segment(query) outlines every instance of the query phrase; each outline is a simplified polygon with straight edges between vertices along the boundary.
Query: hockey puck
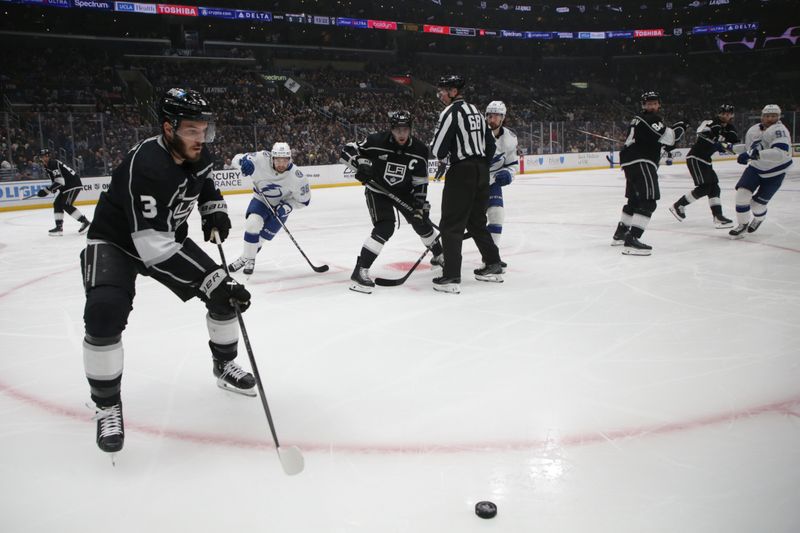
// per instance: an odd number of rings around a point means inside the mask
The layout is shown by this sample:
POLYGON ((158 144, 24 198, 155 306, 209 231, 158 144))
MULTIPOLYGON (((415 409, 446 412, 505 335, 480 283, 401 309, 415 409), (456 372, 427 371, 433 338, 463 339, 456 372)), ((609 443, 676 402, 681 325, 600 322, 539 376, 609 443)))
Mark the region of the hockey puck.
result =
POLYGON ((479 501, 475 506, 475 511, 476 515, 484 519, 489 519, 495 517, 497 513, 497 506, 493 502, 489 501, 479 501))

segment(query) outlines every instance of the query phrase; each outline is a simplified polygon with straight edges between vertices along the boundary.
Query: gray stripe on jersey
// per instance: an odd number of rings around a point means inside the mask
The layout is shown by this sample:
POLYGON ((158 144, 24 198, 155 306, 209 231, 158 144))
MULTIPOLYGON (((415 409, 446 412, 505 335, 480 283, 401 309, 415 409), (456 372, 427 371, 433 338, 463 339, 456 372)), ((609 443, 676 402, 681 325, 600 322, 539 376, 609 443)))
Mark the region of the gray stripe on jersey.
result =
POLYGON ((180 251, 181 245, 175 241, 175 236, 174 232, 160 232, 153 229, 145 229, 147 230, 138 231, 131 234, 132 239, 137 252, 140 258, 147 267, 151 267, 168 259, 180 251))

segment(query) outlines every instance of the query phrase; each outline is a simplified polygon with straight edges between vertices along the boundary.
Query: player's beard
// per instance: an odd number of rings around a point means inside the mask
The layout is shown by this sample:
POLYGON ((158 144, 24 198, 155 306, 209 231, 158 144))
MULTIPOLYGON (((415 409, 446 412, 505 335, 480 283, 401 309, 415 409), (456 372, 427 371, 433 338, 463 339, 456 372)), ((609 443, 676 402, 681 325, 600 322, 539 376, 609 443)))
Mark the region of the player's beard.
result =
POLYGON ((196 156, 192 156, 189 151, 189 148, 186 142, 175 132, 173 132, 172 139, 167 139, 170 150, 180 158, 186 161, 193 163, 199 161, 202 153, 202 147, 196 156))

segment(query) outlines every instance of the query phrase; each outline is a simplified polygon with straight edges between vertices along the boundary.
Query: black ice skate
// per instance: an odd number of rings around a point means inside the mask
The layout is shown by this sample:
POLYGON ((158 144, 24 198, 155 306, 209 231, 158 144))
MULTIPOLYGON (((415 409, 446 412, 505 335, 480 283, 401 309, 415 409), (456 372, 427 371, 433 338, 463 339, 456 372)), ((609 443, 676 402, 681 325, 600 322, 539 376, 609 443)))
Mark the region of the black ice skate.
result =
POLYGON ((749 224, 747 228, 747 233, 752 233, 756 231, 760 226, 763 222, 763 217, 762 219, 758 219, 754 218, 749 224))
POLYGON ((48 231, 48 235, 50 236, 57 237, 63 236, 63 226, 61 225, 56 225, 55 227, 48 231))
POLYGON ((360 256, 357 260, 355 267, 350 279, 353 283, 349 286, 350 290, 366 294, 371 294, 375 285, 374 281, 369 276, 369 269, 361 266, 360 256))
POLYGON ((461 278, 450 278, 441 276, 433 279, 433 290, 440 292, 444 292, 454 294, 460 294, 460 286, 461 278))
POLYGON ((724 229, 733 227, 733 220, 729 219, 722 215, 717 215, 719 216, 714 216, 714 222, 715 228, 720 229, 724 229))
POLYGON ((628 233, 625 239, 622 254, 628 255, 647 256, 651 255, 652 247, 641 242, 632 234, 628 233))
POLYGON ((99 406, 95 406, 95 415, 92 419, 97 421, 96 436, 96 442, 98 447, 103 451, 107 453, 116 453, 123 449, 124 441, 124 427, 122 406, 121 401, 113 405, 105 407, 99 406))
POLYGON ((746 230, 750 227, 746 224, 739 224, 738 226, 728 232, 731 239, 740 239, 744 238, 744 234, 746 230))
POLYGON ((625 244, 625 237, 629 229, 628 227, 621 222, 619 222, 616 230, 612 238, 611 246, 619 246, 625 244))
POLYGON ((686 217, 684 207, 680 205, 676 202, 668 209, 678 221, 684 221, 686 217))
POLYGON ((502 275, 503 271, 502 262, 487 265, 481 268, 473 270, 476 280, 489 282, 502 283, 503 279, 502 275))
POLYGON ((252 397, 256 396, 255 386, 256 384, 254 376, 243 369, 233 361, 224 361, 213 357, 213 372, 217 378, 217 386, 225 390, 252 397))
POLYGON ((90 221, 84 217, 80 220, 81 225, 78 231, 79 234, 83 234, 89 229, 90 225, 90 221))

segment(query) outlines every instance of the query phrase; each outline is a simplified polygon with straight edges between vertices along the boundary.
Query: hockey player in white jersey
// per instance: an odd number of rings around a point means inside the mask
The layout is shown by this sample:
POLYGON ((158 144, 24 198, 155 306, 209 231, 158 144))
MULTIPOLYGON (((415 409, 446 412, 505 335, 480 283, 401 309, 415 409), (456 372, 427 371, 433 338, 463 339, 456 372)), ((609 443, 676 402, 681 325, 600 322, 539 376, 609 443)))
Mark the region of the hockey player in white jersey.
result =
POLYGON ((753 233, 762 224, 767 213, 767 204, 781 186, 787 170, 792 164, 790 132, 780 120, 781 110, 778 105, 770 104, 762 109, 760 123, 753 126, 747 131, 744 144, 735 145, 732 150, 738 154, 737 162, 747 166, 736 186, 736 212, 738 225, 728 233, 734 239, 742 239, 745 233, 753 233))
POLYGON ((284 142, 276 142, 270 152, 264 151, 236 155, 232 162, 234 168, 240 169, 243 176, 251 176, 254 194, 247 209, 246 216, 243 251, 241 256, 229 265, 230 272, 235 272, 242 269, 245 275, 251 275, 254 270, 256 256, 264 241, 272 240, 293 210, 308 206, 310 202, 310 189, 308 180, 299 168, 292 163, 290 146, 284 142))
MULTIPOLYGON (((503 188, 511 183, 514 177, 519 171, 519 162, 517 152, 518 141, 514 132, 503 126, 507 110, 506 105, 501 101, 493 101, 488 104, 485 114, 487 124, 492 131, 496 141, 496 151, 490 166, 490 183, 488 207, 486 212, 487 220, 487 229, 496 245, 499 246, 505 216, 504 211, 503 188)), ((501 265, 504 269, 507 265, 501 261, 501 265)))

